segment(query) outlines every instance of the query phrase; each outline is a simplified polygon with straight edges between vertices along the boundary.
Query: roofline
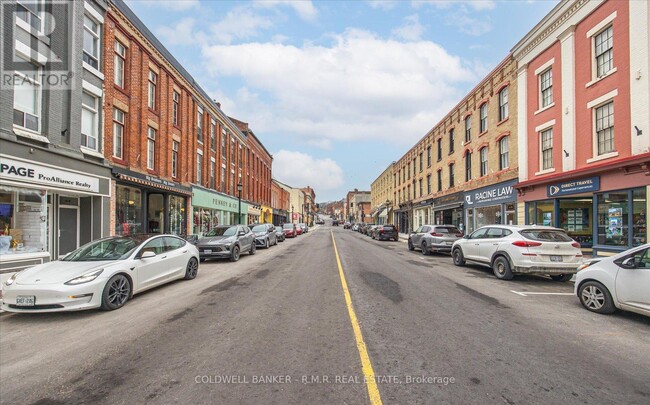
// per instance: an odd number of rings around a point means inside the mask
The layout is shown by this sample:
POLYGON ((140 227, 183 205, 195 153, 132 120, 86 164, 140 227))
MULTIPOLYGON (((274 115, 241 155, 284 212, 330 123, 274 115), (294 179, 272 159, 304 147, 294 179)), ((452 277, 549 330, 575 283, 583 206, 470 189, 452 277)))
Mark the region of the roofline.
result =
POLYGON ((267 154, 270 158, 272 161, 273 159, 273 155, 268 151, 264 145, 249 127, 249 123, 247 122, 242 121, 232 117, 228 117, 234 122, 237 122, 245 125, 247 129, 246 132, 252 136, 267 154))

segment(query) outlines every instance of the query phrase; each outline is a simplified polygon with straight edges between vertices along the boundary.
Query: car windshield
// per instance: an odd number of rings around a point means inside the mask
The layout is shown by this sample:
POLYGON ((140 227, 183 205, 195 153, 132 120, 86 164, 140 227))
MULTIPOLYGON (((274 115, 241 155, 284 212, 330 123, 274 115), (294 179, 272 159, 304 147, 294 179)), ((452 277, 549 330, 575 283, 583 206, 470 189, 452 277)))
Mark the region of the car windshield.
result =
POLYGON ((79 262, 84 261, 109 261, 122 260, 130 256, 131 254, 146 238, 121 237, 104 239, 89 243, 72 252, 61 260, 66 261, 79 262))
POLYGON ((254 226, 252 229, 253 232, 265 232, 266 230, 266 226, 264 225, 256 225, 258 226, 254 226))
POLYGON ((293 229, 294 225, 292 224, 284 224, 283 227, 283 229, 293 229))
POLYGON ((560 230, 538 230, 524 230, 520 232, 525 238, 538 241, 559 242, 571 242, 573 241, 564 231, 560 230))
POLYGON ((435 230, 435 232, 443 234, 457 234, 462 233, 455 227, 436 227, 435 230))
POLYGON ((205 236, 209 237, 218 236, 223 236, 227 237, 236 235, 237 226, 232 226, 234 227, 217 227, 206 233, 205 236))

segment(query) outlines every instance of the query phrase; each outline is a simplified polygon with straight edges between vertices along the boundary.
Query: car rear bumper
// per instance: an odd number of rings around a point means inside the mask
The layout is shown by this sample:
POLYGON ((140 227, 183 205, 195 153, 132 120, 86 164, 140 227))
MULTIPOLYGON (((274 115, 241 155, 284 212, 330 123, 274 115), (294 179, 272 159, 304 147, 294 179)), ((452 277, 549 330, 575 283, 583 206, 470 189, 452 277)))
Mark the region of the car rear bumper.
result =
POLYGON ((445 243, 441 244, 435 244, 427 245, 428 251, 433 252, 451 252, 451 247, 452 249, 453 244, 448 244, 445 243))
POLYGON ((380 240, 384 240, 384 239, 388 240, 395 239, 399 238, 397 233, 393 234, 383 233, 385 234, 378 234, 376 237, 380 240))
POLYGON ((513 270, 514 273, 529 274, 560 275, 563 274, 573 274, 577 273, 577 269, 580 264, 572 263, 568 263, 564 265, 553 264, 552 266, 539 265, 529 266, 516 266, 513 270))

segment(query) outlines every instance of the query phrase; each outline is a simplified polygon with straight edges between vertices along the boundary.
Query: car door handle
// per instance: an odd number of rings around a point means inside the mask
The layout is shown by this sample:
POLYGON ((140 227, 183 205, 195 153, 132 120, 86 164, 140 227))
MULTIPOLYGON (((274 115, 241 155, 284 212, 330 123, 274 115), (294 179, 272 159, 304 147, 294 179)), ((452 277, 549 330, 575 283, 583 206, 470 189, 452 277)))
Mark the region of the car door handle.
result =
POLYGON ((185 250, 181 253, 186 253, 189 251, 185 250))
POLYGON ((162 256, 161 259, 163 259, 167 258, 167 256, 162 256))

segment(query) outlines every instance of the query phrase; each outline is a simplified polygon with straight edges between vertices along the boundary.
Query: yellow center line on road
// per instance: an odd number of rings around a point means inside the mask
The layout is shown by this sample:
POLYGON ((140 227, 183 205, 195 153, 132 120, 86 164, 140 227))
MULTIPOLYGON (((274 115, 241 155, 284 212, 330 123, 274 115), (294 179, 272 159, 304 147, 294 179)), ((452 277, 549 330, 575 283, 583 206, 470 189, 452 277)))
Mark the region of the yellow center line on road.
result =
POLYGON ((381 405, 382 403, 379 391, 376 383, 375 376, 363 337, 359 323, 354 310, 350 294, 334 237, 333 232, 330 231, 342 286, 352 327, 354 332, 357 348, 359 352, 364 378, 367 388, 371 404, 376 405, 381 405))

